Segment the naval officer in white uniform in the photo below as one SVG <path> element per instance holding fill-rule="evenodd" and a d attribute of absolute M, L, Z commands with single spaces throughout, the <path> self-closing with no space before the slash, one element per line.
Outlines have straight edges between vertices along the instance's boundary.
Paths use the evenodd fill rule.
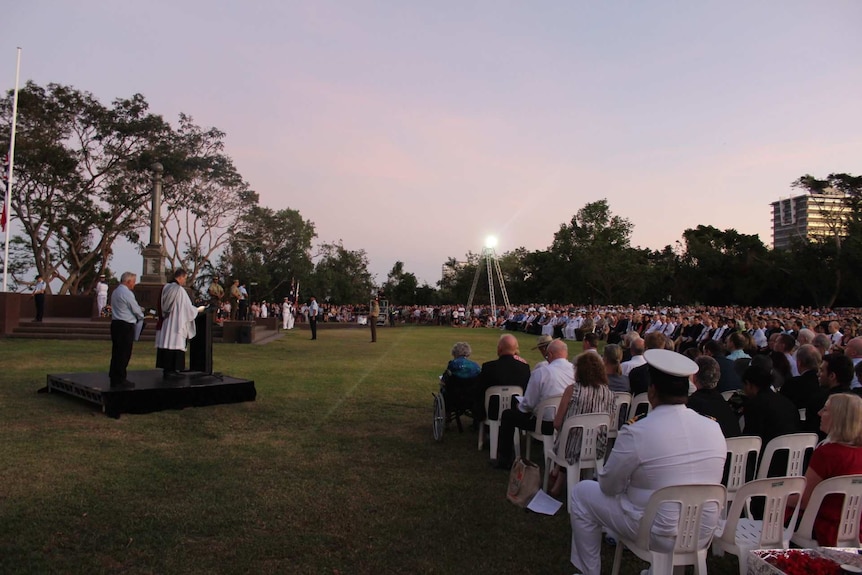
<path fill-rule="evenodd" d="M 612 452 L 597 481 L 580 481 L 570 493 L 572 507 L 571 516 L 572 534 L 571 563 L 585 575 L 600 575 L 600 554 L 603 529 L 631 539 L 635 538 L 648 499 L 657 489 L 674 485 L 706 483 L 720 484 L 726 456 L 726 443 L 718 423 L 687 408 L 688 376 L 697 372 L 697 364 L 676 352 L 656 349 L 646 351 L 644 355 L 650 369 L 651 381 L 648 391 L 652 411 L 641 419 L 622 427 Z M 657 520 L 652 530 L 653 544 L 662 549 L 672 549 L 677 514 L 663 522 Z M 703 536 L 709 537 L 718 521 L 718 509 L 704 511 Z"/>

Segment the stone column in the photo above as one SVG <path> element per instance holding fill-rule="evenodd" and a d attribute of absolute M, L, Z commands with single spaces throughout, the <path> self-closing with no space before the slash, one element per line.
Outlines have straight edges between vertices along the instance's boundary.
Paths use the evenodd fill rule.
<path fill-rule="evenodd" d="M 165 252 L 160 242 L 161 238 L 161 203 L 163 168 L 162 164 L 156 163 L 152 165 L 153 179 L 151 202 L 151 214 L 150 237 L 149 245 L 142 250 L 143 262 L 143 272 L 140 278 L 139 284 L 135 291 L 139 303 L 145 308 L 155 308 L 162 287 L 165 283 Z"/>

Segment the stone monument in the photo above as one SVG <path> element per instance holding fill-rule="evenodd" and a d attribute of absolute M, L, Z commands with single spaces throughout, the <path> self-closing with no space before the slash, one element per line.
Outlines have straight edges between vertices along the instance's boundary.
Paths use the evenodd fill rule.
<path fill-rule="evenodd" d="M 152 165 L 153 181 L 151 200 L 150 242 L 142 251 L 143 263 L 143 271 L 135 291 L 138 301 L 146 311 L 150 309 L 156 309 L 162 286 L 166 283 L 165 276 L 165 251 L 160 242 L 161 238 L 161 207 L 162 181 L 164 168 L 159 162 Z"/>

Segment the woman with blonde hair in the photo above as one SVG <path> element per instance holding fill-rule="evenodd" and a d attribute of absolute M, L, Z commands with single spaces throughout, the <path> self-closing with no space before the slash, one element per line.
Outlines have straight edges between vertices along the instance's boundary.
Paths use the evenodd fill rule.
<path fill-rule="evenodd" d="M 604 349 L 602 359 L 605 367 L 608 380 L 608 385 L 613 392 L 630 392 L 630 384 L 628 376 L 622 374 L 621 364 L 622 360 L 622 350 L 620 346 L 615 344 L 608 344 Z"/>
<path fill-rule="evenodd" d="M 849 393 L 840 393 L 830 396 L 823 408 L 819 411 L 820 421 L 820 429 L 828 435 L 814 450 L 805 476 L 806 484 L 801 500 L 800 509 L 805 509 L 816 486 L 824 480 L 838 476 L 862 474 L 862 397 Z M 826 497 L 817 513 L 813 529 L 813 535 L 821 546 L 835 546 L 837 539 L 837 528 L 840 522 L 843 499 L 841 495 L 834 494 Z M 791 499 L 788 504 L 795 503 L 795 499 Z"/>
<path fill-rule="evenodd" d="M 575 415 L 591 413 L 606 413 L 611 417 L 614 409 L 614 393 L 609 387 L 605 365 L 598 354 L 586 351 L 575 358 L 575 383 L 566 388 L 559 405 L 554 422 L 554 428 L 559 431 L 562 427 L 566 419 Z M 573 462 L 579 459 L 581 443 L 579 436 L 581 429 L 572 429 L 574 437 L 570 437 L 566 457 L 568 461 Z M 564 469 L 557 467 L 549 473 L 553 484 L 548 493 L 555 496 L 561 492 L 566 481 L 563 473 Z M 607 436 L 603 434 L 597 438 L 597 449 L 599 457 L 603 457 Z M 558 435 L 557 442 L 562 440 Z"/>

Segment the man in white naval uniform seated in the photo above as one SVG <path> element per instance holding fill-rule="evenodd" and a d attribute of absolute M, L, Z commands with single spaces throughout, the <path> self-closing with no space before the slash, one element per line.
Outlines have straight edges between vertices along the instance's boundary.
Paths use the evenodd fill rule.
<path fill-rule="evenodd" d="M 720 427 L 716 422 L 687 408 L 688 376 L 697 372 L 697 364 L 678 353 L 662 349 L 655 349 L 644 352 L 650 371 L 649 399 L 653 409 L 647 416 L 621 428 L 612 452 L 597 481 L 581 481 L 572 489 L 570 518 L 572 527 L 571 563 L 585 575 L 601 575 L 600 554 L 603 529 L 632 540 L 636 537 L 646 504 L 653 493 L 663 487 L 686 484 L 721 483 L 726 453 L 726 443 Z M 653 545 L 662 550 L 671 550 L 679 511 L 669 509 L 660 515 L 651 530 Z M 719 509 L 705 508 L 700 536 L 705 540 L 711 535 L 719 520 Z"/>

